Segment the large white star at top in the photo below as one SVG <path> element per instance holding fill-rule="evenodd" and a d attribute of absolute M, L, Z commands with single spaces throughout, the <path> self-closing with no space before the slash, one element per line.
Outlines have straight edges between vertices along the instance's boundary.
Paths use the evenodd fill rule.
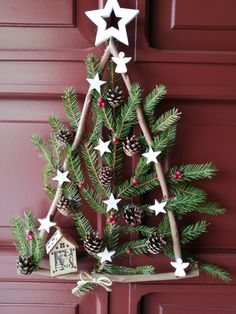
<path fill-rule="evenodd" d="M 50 217 L 48 215 L 46 218 L 38 219 L 38 220 L 40 224 L 39 228 L 37 229 L 41 231 L 42 230 L 46 230 L 47 233 L 49 233 L 51 227 L 56 226 L 56 223 L 50 221 Z"/>
<path fill-rule="evenodd" d="M 58 181 L 59 186 L 63 186 L 61 185 L 65 182 L 71 182 L 70 179 L 67 178 L 68 174 L 68 171 L 62 172 L 59 170 L 57 170 L 57 176 L 56 176 L 51 180 Z"/>
<path fill-rule="evenodd" d="M 113 194 L 112 192 L 108 200 L 103 201 L 107 206 L 107 212 L 111 210 L 111 209 L 118 210 L 117 204 L 122 200 L 120 199 L 115 199 L 114 195 Z"/>
<path fill-rule="evenodd" d="M 175 276 L 180 277 L 185 277 L 186 275 L 186 273 L 184 269 L 186 269 L 189 265 L 189 263 L 183 263 L 182 259 L 181 258 L 177 258 L 176 262 L 170 262 L 171 265 L 176 269 L 175 272 Z"/>
<path fill-rule="evenodd" d="M 102 263 L 106 261 L 110 261 L 110 262 L 112 261 L 111 256 L 113 256 L 115 253 L 115 251 L 108 251 L 107 247 L 106 247 L 103 252 L 98 253 L 97 256 L 101 258 L 101 263 Z"/>
<path fill-rule="evenodd" d="M 99 74 L 97 73 L 93 79 L 88 79 L 87 77 L 87 81 L 88 81 L 90 85 L 89 90 L 93 90 L 93 89 L 97 90 L 97 91 L 100 95 L 101 91 L 101 86 L 106 83 L 106 82 L 99 79 Z"/>
<path fill-rule="evenodd" d="M 105 152 L 111 153 L 111 151 L 108 146 L 109 146 L 110 142 L 111 141 L 103 142 L 100 138 L 99 141 L 99 145 L 94 148 L 94 149 L 99 151 L 100 153 L 101 158 Z"/>
<path fill-rule="evenodd" d="M 145 156 L 143 157 L 147 158 L 147 164 L 149 164 L 151 162 L 158 163 L 157 158 L 157 156 L 161 154 L 161 151 L 158 151 L 154 152 L 152 148 L 153 147 L 149 147 L 149 152 L 141 154 L 143 155 L 141 156 Z"/>
<path fill-rule="evenodd" d="M 96 24 L 98 28 L 97 32 L 95 45 L 98 45 L 110 38 L 115 38 L 119 41 L 127 45 L 128 45 L 128 38 L 126 29 L 126 25 L 132 20 L 134 19 L 139 12 L 139 10 L 129 9 L 125 8 L 121 8 L 117 0 L 108 0 L 104 8 L 99 10 L 86 11 L 85 13 L 92 22 Z M 121 18 L 118 23 L 119 30 L 113 27 L 107 28 L 107 23 L 103 18 L 108 18 L 112 15 L 112 11 L 114 11 L 116 17 Z"/>
<path fill-rule="evenodd" d="M 155 210 L 155 215 L 158 215 L 160 213 L 166 213 L 166 210 L 163 208 L 166 206 L 167 202 L 165 202 L 159 203 L 155 198 L 155 204 L 150 206 L 149 209 L 153 210 L 154 212 Z"/>

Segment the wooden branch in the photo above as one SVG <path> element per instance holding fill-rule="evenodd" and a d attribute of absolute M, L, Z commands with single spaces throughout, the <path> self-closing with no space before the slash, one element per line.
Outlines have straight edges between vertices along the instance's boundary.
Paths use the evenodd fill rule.
<path fill-rule="evenodd" d="M 179 233 L 175 217 L 173 212 L 169 211 L 167 211 L 168 216 L 170 224 L 171 231 L 173 244 L 173 248 L 175 256 L 175 259 L 180 258 L 181 258 L 181 248 L 180 244 Z M 141 106 L 137 106 L 137 118 L 141 129 L 148 145 L 151 146 L 153 141 L 152 136 L 147 123 L 145 117 L 143 110 Z M 170 199 L 169 198 L 168 190 L 165 178 L 162 167 L 160 163 L 156 164 L 155 163 L 155 168 L 162 192 L 163 198 L 166 200 Z M 111 53 L 114 57 L 118 57 L 118 51 L 116 47 L 113 39 L 112 39 L 109 44 Z M 122 74 L 122 77 L 128 91 L 129 93 L 131 89 L 131 83 L 128 75 L 126 74 Z"/>
<path fill-rule="evenodd" d="M 77 148 L 81 141 L 83 137 L 85 129 L 85 125 L 87 116 L 90 108 L 91 106 L 91 92 L 89 89 L 88 91 L 85 98 L 82 111 L 78 128 L 73 142 L 72 147 L 73 150 Z M 47 217 L 50 216 L 51 220 L 53 220 L 55 216 L 56 213 L 57 203 L 60 198 L 62 194 L 62 189 L 58 185 L 55 195 L 48 212 Z M 105 67 L 110 58 L 111 54 L 109 46 L 107 46 L 102 57 L 100 63 L 100 67 L 102 71 Z M 45 238 L 46 233 L 45 229 L 40 232 L 40 237 Z M 63 170 L 66 171 L 67 167 L 67 160 L 65 159 L 63 166 Z"/>

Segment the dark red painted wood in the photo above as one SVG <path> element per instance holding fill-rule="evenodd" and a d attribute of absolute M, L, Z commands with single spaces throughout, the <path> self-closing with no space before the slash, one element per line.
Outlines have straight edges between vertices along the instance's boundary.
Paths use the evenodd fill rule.
<path fill-rule="evenodd" d="M 191 0 L 119 0 L 121 6 L 136 7 L 140 10 L 137 24 L 133 23 L 128 26 L 131 47 L 120 47 L 136 61 L 129 66 L 131 80 L 140 82 L 147 93 L 158 83 L 166 84 L 169 92 L 167 100 L 159 107 L 157 115 L 174 106 L 178 107 L 183 113 L 179 126 L 176 146 L 170 157 L 170 164 L 195 163 L 213 160 L 219 170 L 218 175 L 213 181 L 197 182 L 198 186 L 206 189 L 211 200 L 218 201 L 229 210 L 223 217 L 203 217 L 211 223 L 209 234 L 193 243 L 192 249 L 199 258 L 225 266 L 232 274 L 233 282 L 227 286 L 206 276 L 195 279 L 163 283 L 129 285 L 115 284 L 111 296 L 101 289 L 80 300 L 71 295 L 70 291 L 74 283 L 59 282 L 54 279 L 35 276 L 25 278 L 16 276 L 15 265 L 16 255 L 12 242 L 9 220 L 12 215 L 22 213 L 25 208 L 31 208 L 37 217 L 41 217 L 46 213 L 49 203 L 43 194 L 42 171 L 43 165 L 30 141 L 31 134 L 37 132 L 47 136 L 49 132 L 47 117 L 54 112 L 64 118 L 59 98 L 65 86 L 74 86 L 78 92 L 81 105 L 88 85 L 83 61 L 88 53 L 92 52 L 100 57 L 103 47 L 94 48 L 96 27 L 85 17 L 84 11 L 98 8 L 98 1 L 65 0 L 52 1 L 2 0 L 0 14 L 0 143 L 1 147 L 0 214 L 0 314 L 39 312 L 52 313 L 113 313 L 169 313 L 173 314 L 198 313 L 236 313 L 234 297 L 236 267 L 235 240 L 235 146 L 236 82 L 235 25 L 236 2 L 232 0 L 207 0 L 203 3 Z M 153 264 L 158 271 L 171 271 L 168 259 L 159 257 L 130 257 L 129 265 Z M 58 222 L 68 229 L 71 225 L 71 220 L 63 220 L 57 215 Z M 90 210 L 87 214 L 95 227 L 99 220 Z M 88 259 L 80 258 L 79 264 L 82 269 L 90 266 Z M 187 216 L 184 222 L 194 222 L 199 216 Z M 154 195 L 150 193 L 147 197 L 151 201 Z"/>

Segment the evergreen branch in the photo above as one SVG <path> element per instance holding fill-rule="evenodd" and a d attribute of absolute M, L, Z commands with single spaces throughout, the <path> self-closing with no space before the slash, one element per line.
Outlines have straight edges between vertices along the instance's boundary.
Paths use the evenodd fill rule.
<path fill-rule="evenodd" d="M 107 246 L 108 250 L 116 250 L 116 248 L 117 248 L 120 236 L 120 231 L 119 226 L 110 224 L 111 223 L 106 223 L 105 229 L 104 232 L 104 240 Z"/>
<path fill-rule="evenodd" d="M 40 154 L 40 157 L 44 159 L 54 168 L 55 168 L 54 163 L 53 156 L 49 149 L 47 145 L 44 141 L 42 137 L 37 134 L 33 134 L 32 137 L 32 142 L 42 154 Z"/>
<path fill-rule="evenodd" d="M 188 243 L 194 240 L 200 236 L 203 233 L 207 232 L 207 227 L 209 224 L 205 221 L 199 221 L 195 223 L 187 226 L 182 230 L 181 235 L 181 242 L 184 244 Z"/>
<path fill-rule="evenodd" d="M 14 216 L 11 221 L 11 225 L 12 233 L 14 237 L 16 247 L 19 254 L 20 255 L 32 256 L 31 255 L 30 248 L 27 241 L 25 237 L 25 231 L 26 233 L 25 227 L 23 223 L 22 218 L 18 216 Z"/>
<path fill-rule="evenodd" d="M 176 136 L 176 132 L 177 130 L 176 125 L 172 125 L 174 126 L 170 126 L 170 128 L 165 131 L 164 131 L 162 135 L 165 137 L 166 135 L 167 140 L 167 144 L 165 148 L 163 150 L 164 153 L 167 154 L 171 151 L 175 143 Z"/>
<path fill-rule="evenodd" d="M 92 131 L 86 139 L 86 141 L 85 141 L 88 146 L 92 143 L 96 141 L 99 136 L 102 124 L 102 119 L 97 113 L 97 109 L 95 108 L 97 108 L 101 109 L 97 106 L 96 105 L 93 109 L 94 113 L 93 114 L 93 127 Z"/>
<path fill-rule="evenodd" d="M 175 255 L 173 249 L 173 244 L 171 243 L 166 245 L 163 247 L 163 252 L 165 256 L 171 259 L 175 259 Z"/>
<path fill-rule="evenodd" d="M 42 238 L 41 238 L 39 234 L 35 233 L 34 236 L 34 241 L 33 239 L 34 243 L 35 241 L 34 250 L 32 251 L 33 257 L 35 268 L 36 271 L 38 269 L 43 258 L 44 252 L 44 243 Z"/>
<path fill-rule="evenodd" d="M 103 268 L 103 272 L 105 273 L 119 275 L 131 275 L 142 274 L 149 275 L 154 273 L 155 272 L 155 268 L 152 266 L 147 265 L 143 266 L 139 266 L 134 268 L 123 266 L 111 264 L 105 264 Z"/>
<path fill-rule="evenodd" d="M 44 185 L 47 185 L 48 184 L 50 179 L 51 179 L 53 173 L 55 173 L 54 167 L 53 169 L 52 166 L 50 163 L 48 163 L 44 166 L 43 171 L 43 175 Z"/>
<path fill-rule="evenodd" d="M 83 241 L 85 241 L 87 234 L 91 232 L 93 229 L 88 220 L 82 212 L 77 212 L 79 213 L 74 213 L 72 216 L 72 218 L 74 222 L 76 229 L 80 236 Z"/>
<path fill-rule="evenodd" d="M 108 88 L 112 89 L 117 86 L 119 85 L 120 81 L 120 75 L 119 75 L 115 72 L 115 68 L 116 66 L 112 60 L 110 60 L 110 61 L 107 65 L 106 77 L 107 85 Z"/>
<path fill-rule="evenodd" d="M 111 107 L 105 106 L 107 107 L 100 108 L 101 110 L 103 122 L 104 124 L 107 128 L 108 129 L 113 133 L 115 133 L 114 124 L 113 113 L 113 109 Z"/>
<path fill-rule="evenodd" d="M 216 168 L 213 163 L 209 162 L 209 163 L 202 164 L 198 164 L 182 165 L 178 167 L 176 166 L 170 169 L 168 176 L 168 179 L 169 183 L 173 184 L 177 184 L 179 183 L 179 179 L 174 179 L 173 176 L 178 169 L 183 175 L 181 179 L 182 182 L 186 181 L 187 182 L 198 179 L 203 179 L 207 178 L 210 179 L 214 176 L 216 172 Z"/>
<path fill-rule="evenodd" d="M 162 219 L 158 226 L 158 233 L 163 236 L 167 235 L 166 234 L 166 233 L 169 234 L 170 234 L 171 231 L 170 226 L 169 220 L 167 215 L 164 215 Z"/>
<path fill-rule="evenodd" d="M 167 93 L 166 87 L 163 85 L 158 85 L 160 86 L 156 86 L 154 90 L 147 96 L 143 104 L 143 108 L 145 113 L 147 116 L 151 116 L 154 115 L 156 105 L 164 98 Z"/>
<path fill-rule="evenodd" d="M 67 88 L 64 90 L 64 94 L 62 97 L 63 102 L 64 106 L 64 110 L 70 123 L 72 129 L 76 132 L 78 128 L 81 114 L 80 111 L 79 107 L 76 93 L 74 89 L 72 88 Z"/>
<path fill-rule="evenodd" d="M 73 151 L 71 147 L 68 147 L 66 151 L 67 169 L 69 172 L 69 173 L 73 180 L 73 182 L 80 183 L 78 182 L 83 182 L 84 180 L 82 171 L 81 166 L 79 155 L 75 152 Z"/>
<path fill-rule="evenodd" d="M 71 182 L 62 187 L 62 194 L 72 200 L 74 207 L 78 208 L 80 206 L 81 202 L 80 196 L 78 190 L 77 184 L 73 182 Z"/>
<path fill-rule="evenodd" d="M 92 78 L 94 78 L 97 73 L 101 74 L 101 70 L 100 67 L 99 62 L 95 57 L 93 54 L 89 54 L 86 59 L 85 62 L 87 69 L 87 77 L 91 79 Z"/>
<path fill-rule="evenodd" d="M 194 210 L 203 214 L 216 215 L 221 215 L 225 213 L 226 211 L 226 209 L 222 208 L 220 208 L 218 204 L 214 203 L 209 203 L 201 205 Z"/>
<path fill-rule="evenodd" d="M 146 254 L 147 252 L 147 247 L 146 243 L 147 239 L 140 239 L 142 240 L 137 240 L 123 243 L 122 245 L 117 248 L 116 252 L 116 256 L 120 256 L 125 254 L 127 253 L 125 253 L 127 249 L 131 249 L 133 254 Z"/>
<path fill-rule="evenodd" d="M 83 187 L 80 191 L 81 194 L 86 201 L 89 206 L 96 211 L 101 214 L 105 214 L 106 212 L 106 210 L 102 202 L 99 201 L 98 196 L 95 191 L 88 187 Z"/>
<path fill-rule="evenodd" d="M 49 141 L 51 146 L 51 149 L 53 153 L 53 155 L 57 169 L 62 169 L 63 162 L 62 157 L 62 148 L 59 146 L 58 146 L 55 134 L 51 134 L 49 137 Z"/>
<path fill-rule="evenodd" d="M 53 200 L 55 196 L 56 192 L 56 187 L 52 186 L 54 185 L 48 184 L 44 187 L 44 191 L 47 197 L 51 200 Z"/>
<path fill-rule="evenodd" d="M 145 237 L 149 237 L 150 236 L 154 233 L 158 231 L 158 228 L 156 227 L 150 227 L 145 225 L 141 225 L 139 226 L 119 226 L 119 233 L 122 234 L 132 233 L 136 232 L 140 232 L 141 235 Z"/>
<path fill-rule="evenodd" d="M 54 133 L 57 133 L 61 131 L 61 130 L 65 130 L 66 129 L 64 124 L 63 124 L 61 120 L 57 115 L 53 114 L 49 116 L 48 120 L 51 127 Z"/>
<path fill-rule="evenodd" d="M 79 297 L 83 297 L 85 295 L 89 292 L 93 290 L 94 290 L 97 285 L 96 283 L 85 283 L 85 284 L 78 286 L 77 285 L 74 289 L 73 287 L 72 293 L 77 296 Z"/>
<path fill-rule="evenodd" d="M 215 278 L 219 278 L 221 280 L 225 282 L 229 282 L 231 280 L 230 275 L 229 273 L 222 268 L 216 265 L 212 264 L 200 264 L 199 269 L 209 274 L 210 275 Z"/>
<path fill-rule="evenodd" d="M 182 113 L 177 110 L 179 109 L 174 108 L 170 110 L 161 115 L 151 127 L 152 133 L 157 133 L 162 132 L 167 130 L 172 126 L 180 119 L 181 114 Z"/>

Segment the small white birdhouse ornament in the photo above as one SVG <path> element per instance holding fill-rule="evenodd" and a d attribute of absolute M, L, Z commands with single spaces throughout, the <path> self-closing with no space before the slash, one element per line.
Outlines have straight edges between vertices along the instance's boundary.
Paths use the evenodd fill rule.
<path fill-rule="evenodd" d="M 63 232 L 58 228 L 58 229 L 46 244 L 46 251 L 49 256 L 50 271 L 52 277 L 66 274 L 78 271 L 77 270 L 76 250 L 78 247 L 77 243 L 68 235 Z"/>

